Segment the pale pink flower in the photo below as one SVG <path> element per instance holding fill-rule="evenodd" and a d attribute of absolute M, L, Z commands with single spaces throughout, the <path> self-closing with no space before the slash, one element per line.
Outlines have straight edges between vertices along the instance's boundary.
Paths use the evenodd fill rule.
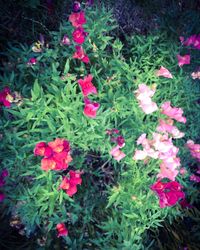
<path fill-rule="evenodd" d="M 192 156 L 193 157 L 199 161 L 200 161 L 200 144 L 195 144 L 194 141 L 190 140 L 188 140 L 186 144 L 187 148 L 189 149 Z"/>
<path fill-rule="evenodd" d="M 183 110 L 180 108 L 175 107 L 171 107 L 171 102 L 169 101 L 164 103 L 161 106 L 161 113 L 166 115 L 170 117 L 171 118 L 183 123 L 186 123 L 186 119 L 183 115 Z"/>
<path fill-rule="evenodd" d="M 133 157 L 133 160 L 144 160 L 148 155 L 146 151 L 142 150 L 136 150 Z"/>
<path fill-rule="evenodd" d="M 179 67 L 181 67 L 186 64 L 190 64 L 190 55 L 188 54 L 189 55 L 185 55 L 183 56 L 177 55 L 178 63 Z"/>
<path fill-rule="evenodd" d="M 171 119 L 164 120 L 160 119 L 159 121 L 159 125 L 156 129 L 157 131 L 165 133 L 169 133 L 171 134 L 173 138 L 182 138 L 185 134 L 183 132 L 179 131 L 179 129 L 175 126 L 173 126 L 173 120 Z"/>
<path fill-rule="evenodd" d="M 141 101 L 145 101 L 146 99 L 147 98 L 152 97 L 155 93 L 155 88 L 154 86 L 151 88 L 144 84 L 139 84 L 138 89 L 135 91 L 137 100 Z"/>
<path fill-rule="evenodd" d="M 156 103 L 154 102 L 150 102 L 149 104 L 145 104 L 141 102 L 140 105 L 141 108 L 145 114 L 149 114 L 154 112 L 154 111 L 158 110 L 158 107 Z"/>
<path fill-rule="evenodd" d="M 160 69 L 155 72 L 155 75 L 159 77 L 160 76 L 162 76 L 166 78 L 173 78 L 173 77 L 169 70 L 166 68 L 162 66 L 161 65 Z"/>
<path fill-rule="evenodd" d="M 183 175 L 184 176 L 187 172 L 186 168 L 182 167 L 179 171 L 181 175 Z"/>
<path fill-rule="evenodd" d="M 125 157 L 127 155 L 120 150 L 120 146 L 118 145 L 113 148 L 112 149 L 110 152 L 110 153 L 113 157 L 115 160 L 119 161 Z"/>
<path fill-rule="evenodd" d="M 163 178 L 167 178 L 173 181 L 175 180 L 176 176 L 177 176 L 179 171 L 175 169 L 168 168 L 166 164 L 162 163 L 160 165 L 160 171 L 158 175 L 157 176 L 157 177 L 162 179 Z"/>

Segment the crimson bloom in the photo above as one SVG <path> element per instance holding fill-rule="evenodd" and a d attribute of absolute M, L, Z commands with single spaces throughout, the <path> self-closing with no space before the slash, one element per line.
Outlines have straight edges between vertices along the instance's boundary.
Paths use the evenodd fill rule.
<path fill-rule="evenodd" d="M 78 80 L 78 84 L 80 85 L 82 92 L 84 96 L 88 96 L 90 94 L 97 94 L 97 90 L 95 86 L 92 83 L 93 76 L 91 75 L 87 75 L 89 76 L 85 76 L 84 79 L 80 79 Z"/>
<path fill-rule="evenodd" d="M 57 237 L 63 236 L 67 236 L 68 235 L 68 231 L 67 228 L 66 228 L 64 223 L 60 223 L 58 224 L 57 224 L 56 228 L 58 232 L 58 236 Z"/>
<path fill-rule="evenodd" d="M 84 110 L 83 112 L 85 113 L 83 114 L 91 118 L 95 118 L 96 116 L 97 110 L 99 109 L 100 105 L 99 103 L 95 102 L 91 102 L 88 98 L 84 98 L 85 105 Z"/>
<path fill-rule="evenodd" d="M 13 100 L 13 96 L 11 94 L 10 88 L 8 87 L 6 87 L 3 89 L 4 90 L 0 92 L 0 103 L 1 103 L 6 107 L 10 107 Z"/>
<path fill-rule="evenodd" d="M 73 58 L 78 59 L 87 64 L 88 62 L 89 64 L 89 60 L 90 61 L 88 57 L 85 53 L 82 47 L 83 46 L 75 46 L 76 50 L 76 51 L 73 56 Z"/>
<path fill-rule="evenodd" d="M 88 33 L 84 31 L 85 30 L 81 27 L 78 27 L 78 28 L 74 30 L 72 34 L 73 40 L 75 42 L 79 44 L 80 44 L 84 43 L 85 39 L 85 37 L 86 37 Z"/>
<path fill-rule="evenodd" d="M 76 28 L 81 27 L 86 23 L 85 15 L 86 14 L 82 11 L 77 13 L 73 13 L 69 16 L 69 20 L 72 24 L 72 26 Z"/>
<path fill-rule="evenodd" d="M 174 181 L 163 183 L 158 180 L 158 181 L 151 186 L 151 190 L 155 192 L 158 195 L 159 199 L 159 203 L 161 208 L 163 208 L 167 206 L 172 206 L 176 204 L 179 200 L 179 199 L 183 199 L 185 198 L 185 194 L 184 193 L 181 189 L 182 189 L 182 187 L 178 182 Z"/>

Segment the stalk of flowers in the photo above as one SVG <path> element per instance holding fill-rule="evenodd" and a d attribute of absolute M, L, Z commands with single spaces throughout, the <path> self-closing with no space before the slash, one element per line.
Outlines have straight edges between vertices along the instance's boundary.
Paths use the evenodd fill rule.
<path fill-rule="evenodd" d="M 151 190 L 155 192 L 159 198 L 159 203 L 161 208 L 173 206 L 181 199 L 185 199 L 185 195 L 183 191 L 182 190 L 183 187 L 176 181 L 166 182 L 164 183 L 159 180 L 151 186 Z"/>
<path fill-rule="evenodd" d="M 77 185 L 81 185 L 82 181 L 81 177 L 81 173 L 78 171 L 74 171 L 70 170 L 69 173 L 69 177 L 67 176 L 63 177 L 63 179 L 59 187 L 59 189 L 61 189 L 65 190 L 66 194 L 68 194 L 70 197 L 74 195 L 77 191 Z"/>
<path fill-rule="evenodd" d="M 155 86 L 151 86 L 153 87 L 151 88 L 144 84 L 139 84 L 139 86 L 137 90 L 135 92 L 136 99 L 139 101 L 139 105 L 141 109 L 142 109 L 145 114 L 149 114 L 157 110 L 158 110 L 157 104 L 150 99 L 152 98 L 155 93 Z"/>
<path fill-rule="evenodd" d="M 11 92 L 9 87 L 5 87 L 0 93 L 0 103 L 4 104 L 2 105 L 9 108 L 11 106 L 11 102 L 12 103 L 14 98 L 13 97 L 11 94 Z"/>
<path fill-rule="evenodd" d="M 119 132 L 119 130 L 115 129 L 111 129 L 113 130 L 107 130 L 106 133 L 111 136 L 111 141 L 117 143 L 117 145 L 111 149 L 110 154 L 115 160 L 119 161 L 125 157 L 127 155 L 119 149 L 123 148 L 125 145 L 125 141 L 123 136 L 119 135 L 116 136 L 118 137 L 112 136 L 118 134 Z"/>
<path fill-rule="evenodd" d="M 72 161 L 72 158 L 70 154 L 70 145 L 68 141 L 64 139 L 57 138 L 57 139 L 48 143 L 42 142 L 36 144 L 34 151 L 34 155 L 39 156 L 43 156 L 43 158 L 41 161 L 41 168 L 46 171 L 53 170 L 65 170 L 68 168 L 68 164 Z"/>
<path fill-rule="evenodd" d="M 84 77 L 84 79 L 80 79 L 79 78 L 78 83 L 81 88 L 82 93 L 84 97 L 84 101 L 85 105 L 84 110 L 83 112 L 85 116 L 92 118 L 95 118 L 97 114 L 97 110 L 99 109 L 100 105 L 100 104 L 96 102 L 92 102 L 88 97 L 88 95 L 93 94 L 97 94 L 97 90 L 95 86 L 94 86 L 92 82 L 93 77 L 90 73 L 89 75 Z"/>

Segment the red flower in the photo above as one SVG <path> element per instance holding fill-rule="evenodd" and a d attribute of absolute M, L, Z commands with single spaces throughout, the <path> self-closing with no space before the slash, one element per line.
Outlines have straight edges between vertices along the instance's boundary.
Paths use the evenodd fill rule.
<path fill-rule="evenodd" d="M 41 142 L 37 144 L 36 145 L 34 151 L 34 155 L 44 156 L 48 157 L 51 156 L 52 152 L 52 149 L 48 146 L 47 145 L 45 142 Z"/>
<path fill-rule="evenodd" d="M 80 185 L 82 182 L 81 176 L 80 172 L 72 171 L 72 170 L 69 172 L 70 178 L 66 177 L 64 177 L 59 187 L 59 189 L 62 189 L 66 191 L 66 192 L 70 197 L 74 195 L 77 191 L 77 185 Z"/>
<path fill-rule="evenodd" d="M 56 139 L 53 141 L 48 143 L 48 145 L 54 152 L 59 153 L 63 151 L 69 152 L 70 150 L 70 145 L 68 141 L 64 139 L 56 138 L 58 139 Z"/>
<path fill-rule="evenodd" d="M 81 12 L 77 13 L 73 13 L 69 16 L 69 20 L 72 24 L 72 26 L 76 28 L 81 27 L 82 27 L 82 25 L 86 23 L 85 14 L 82 10 Z"/>
<path fill-rule="evenodd" d="M 92 83 L 92 79 L 93 79 L 92 75 L 89 75 L 87 76 L 83 79 L 79 79 L 78 82 L 79 86 L 80 85 L 82 92 L 84 96 L 89 96 L 87 95 L 94 93 L 92 94 L 97 94 L 97 92 L 96 88 Z"/>
<path fill-rule="evenodd" d="M 12 97 L 11 92 L 9 88 L 7 87 L 6 86 L 3 90 L 3 91 L 0 92 L 0 103 L 4 103 L 2 104 L 6 107 L 10 107 L 13 100 L 13 95 Z"/>
<path fill-rule="evenodd" d="M 89 60 L 90 61 L 88 57 L 85 53 L 82 47 L 83 46 L 75 46 L 76 50 L 76 51 L 73 56 L 73 58 L 78 59 L 79 59 L 83 62 L 87 64 L 88 62 L 89 64 Z"/>
<path fill-rule="evenodd" d="M 97 110 L 99 109 L 100 105 L 100 104 L 95 102 L 91 102 L 88 98 L 84 98 L 85 105 L 84 110 L 84 115 L 85 115 L 91 118 L 95 118 L 96 116 Z"/>
<path fill-rule="evenodd" d="M 82 27 L 78 27 L 80 28 L 75 29 L 72 34 L 73 38 L 73 41 L 79 44 L 80 44 L 84 43 L 85 39 L 85 38 L 87 35 L 87 34 Z"/>
<path fill-rule="evenodd" d="M 66 228 L 64 223 L 60 223 L 58 224 L 57 224 L 56 228 L 58 232 L 58 236 L 57 237 L 63 236 L 67 236 L 68 235 L 68 231 L 67 228 Z"/>
<path fill-rule="evenodd" d="M 42 170 L 48 171 L 49 170 L 54 170 L 56 166 L 56 163 L 52 157 L 50 158 L 43 158 L 41 161 L 41 166 Z"/>

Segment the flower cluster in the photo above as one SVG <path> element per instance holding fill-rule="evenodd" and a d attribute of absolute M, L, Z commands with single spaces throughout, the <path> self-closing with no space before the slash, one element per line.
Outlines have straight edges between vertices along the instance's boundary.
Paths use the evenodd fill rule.
<path fill-rule="evenodd" d="M 12 97 L 11 92 L 9 88 L 10 87 L 6 87 L 3 89 L 4 90 L 0 92 L 0 103 L 1 103 L 6 107 L 10 107 L 12 102 L 13 102 L 13 95 Z"/>
<path fill-rule="evenodd" d="M 140 84 L 138 89 L 135 92 L 136 99 L 140 102 L 139 103 L 140 108 L 145 112 L 143 113 L 149 114 L 157 110 L 158 108 L 156 103 L 151 100 L 151 98 L 155 93 L 155 86 L 154 86 L 151 88 L 144 84 Z"/>
<path fill-rule="evenodd" d="M 186 119 L 183 115 L 183 109 L 175 107 L 171 107 L 171 102 L 166 102 L 161 105 L 161 114 L 167 115 L 168 119 L 159 119 L 159 124 L 156 129 L 160 133 L 154 132 L 152 135 L 152 140 L 147 139 L 146 134 L 142 134 L 137 141 L 137 145 L 142 145 L 143 149 L 141 150 L 136 150 L 133 157 L 134 160 L 145 160 L 146 163 L 149 158 L 157 159 L 161 160 L 160 167 L 160 171 L 157 176 L 160 180 L 161 179 L 167 178 L 173 182 L 175 181 L 175 179 L 179 172 L 180 164 L 181 166 L 180 159 L 177 155 L 179 150 L 175 145 L 174 147 L 173 143 L 172 138 L 182 138 L 184 135 L 177 127 L 173 125 L 174 121 L 172 119 L 176 120 L 183 123 L 186 123 Z M 140 100 L 140 107 L 142 107 L 142 101 L 151 97 L 155 92 L 148 88 L 146 85 L 142 84 L 142 89 L 140 86 L 136 93 L 136 98 Z M 160 203 L 161 207 L 167 206 L 163 200 L 167 199 L 168 195 L 167 196 L 162 192 L 159 197 L 162 201 Z M 143 109 L 145 113 L 151 113 L 146 111 L 146 109 Z M 152 103 L 149 100 L 148 103 Z M 176 201 L 176 199 L 173 200 Z"/>
<path fill-rule="evenodd" d="M 8 175 L 8 171 L 5 169 L 4 169 L 1 174 L 0 177 L 0 187 L 3 187 L 6 183 L 5 179 Z M 2 202 L 5 198 L 5 197 L 4 193 L 0 192 L 0 202 Z"/>
<path fill-rule="evenodd" d="M 168 206 L 172 206 L 176 204 L 180 199 L 184 199 L 185 197 L 185 195 L 183 191 L 182 190 L 183 187 L 177 182 L 175 181 L 164 183 L 159 180 L 151 186 L 151 190 L 155 192 L 158 196 L 159 198 L 159 203 L 161 208 L 167 207 Z"/>
<path fill-rule="evenodd" d="M 119 161 L 125 157 L 127 155 L 119 149 L 123 148 L 125 145 L 125 141 L 123 136 L 119 135 L 119 130 L 115 129 L 110 129 L 112 130 L 107 130 L 106 133 L 111 136 L 111 141 L 117 143 L 117 145 L 111 149 L 110 154 L 115 160 Z M 118 136 L 115 136 L 116 135 Z"/>
<path fill-rule="evenodd" d="M 72 158 L 70 154 L 70 145 L 68 141 L 64 139 L 57 138 L 55 141 L 50 142 L 47 144 L 44 142 L 37 143 L 34 150 L 34 155 L 42 156 L 44 157 L 41 162 L 41 168 L 46 171 L 51 170 L 65 170 L 68 168 L 68 164 L 72 161 Z"/>

